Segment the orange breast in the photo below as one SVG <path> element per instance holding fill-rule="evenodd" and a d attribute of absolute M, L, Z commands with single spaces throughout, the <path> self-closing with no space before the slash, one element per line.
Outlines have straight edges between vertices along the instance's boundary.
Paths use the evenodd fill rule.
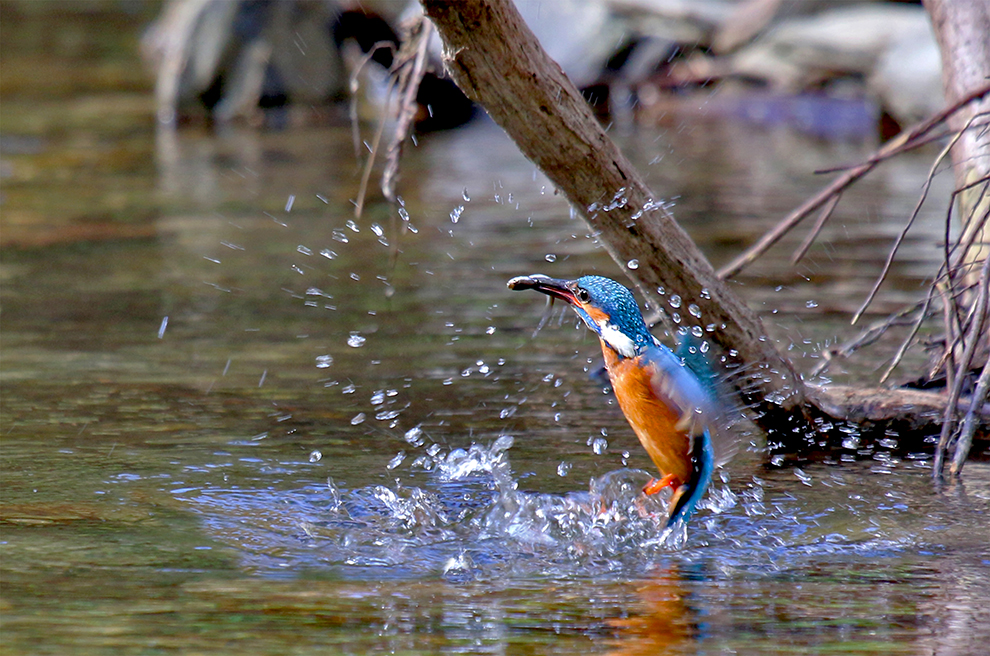
<path fill-rule="evenodd" d="M 682 482 L 690 481 L 691 471 L 690 453 L 691 449 L 690 436 L 675 429 L 680 417 L 677 411 L 668 405 L 656 394 L 652 381 L 653 372 L 650 367 L 642 367 L 641 358 L 621 358 L 610 348 L 603 344 L 606 367 L 619 405 L 641 443 L 662 475 L 672 474 Z"/>

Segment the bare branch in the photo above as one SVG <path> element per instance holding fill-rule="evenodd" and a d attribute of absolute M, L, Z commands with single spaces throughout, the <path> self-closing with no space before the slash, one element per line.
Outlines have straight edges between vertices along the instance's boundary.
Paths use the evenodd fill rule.
<path fill-rule="evenodd" d="M 896 239 L 889 253 L 881 272 L 864 302 L 852 318 L 851 322 L 854 326 L 872 302 L 888 273 L 899 248 L 918 215 L 923 204 L 927 197 L 937 168 L 949 153 L 952 145 L 957 142 L 963 132 L 958 132 L 950 143 L 940 153 L 930 168 L 918 200 L 908 220 Z"/>
<path fill-rule="evenodd" d="M 980 87 L 928 119 L 903 132 L 879 149 L 863 163 L 848 170 L 817 194 L 803 203 L 784 218 L 755 244 L 717 272 L 718 276 L 723 279 L 733 276 L 746 266 L 754 261 L 808 215 L 824 205 L 831 197 L 839 193 L 873 169 L 881 162 L 900 152 L 920 145 L 922 137 L 974 100 L 990 94 L 990 82 Z"/>
<path fill-rule="evenodd" d="M 403 144 L 411 131 L 417 108 L 417 93 L 425 71 L 427 52 L 432 25 L 425 17 L 419 17 L 409 30 L 409 34 L 398 54 L 396 63 L 393 67 L 393 75 L 398 71 L 399 79 L 400 99 L 396 124 L 386 155 L 385 168 L 383 172 L 381 185 L 384 196 L 390 201 L 395 201 L 395 183 L 397 179 Z"/>

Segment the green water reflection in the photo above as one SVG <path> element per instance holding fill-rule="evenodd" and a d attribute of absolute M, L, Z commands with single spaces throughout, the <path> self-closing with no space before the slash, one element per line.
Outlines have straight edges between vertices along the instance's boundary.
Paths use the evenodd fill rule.
<path fill-rule="evenodd" d="M 375 196 L 351 228 L 359 178 L 347 125 L 268 133 L 239 129 L 156 134 L 147 87 L 131 53 L 143 16 L 100 13 L 74 24 L 79 49 L 45 56 L 45 20 L 1 4 L 3 22 L 2 195 L 0 469 L 2 476 L 0 634 L 5 653 L 618 653 L 978 653 L 990 635 L 988 607 L 990 466 L 968 465 L 965 487 L 934 494 L 924 456 L 907 458 L 890 452 L 798 469 L 764 469 L 758 451 L 740 453 L 692 527 L 687 548 L 676 552 L 617 536 L 603 547 L 591 529 L 576 539 L 548 538 L 488 514 L 499 490 L 488 471 L 445 480 L 431 460 L 477 443 L 486 454 L 501 435 L 515 438 L 503 458 L 515 503 L 537 511 L 588 491 L 589 482 L 621 469 L 648 467 L 620 413 L 587 377 L 597 345 L 568 315 L 531 337 L 542 312 L 539 300 L 505 291 L 505 280 L 522 272 L 620 274 L 561 199 L 493 126 L 483 123 L 423 141 L 407 153 L 400 190 L 409 220 Z M 820 184 L 808 171 L 862 157 L 870 144 L 822 143 L 784 129 L 764 130 L 694 117 L 620 138 L 656 187 L 677 198 L 675 212 L 714 260 L 723 261 Z M 823 341 L 850 335 L 843 313 L 867 290 L 884 259 L 876 240 L 889 237 L 913 205 L 931 153 L 907 159 L 845 197 L 829 239 L 795 270 L 783 255 L 762 261 L 739 286 L 802 367 L 813 363 Z M 933 207 L 894 272 L 881 311 L 914 294 L 937 260 L 939 208 Z M 7 39 L 12 19 L 25 27 L 17 41 Z M 854 377 L 878 366 L 870 361 L 849 368 Z M 125 21 L 127 30 L 111 30 L 101 16 Z M 422 445 L 405 438 L 417 426 L 423 431 Z"/>

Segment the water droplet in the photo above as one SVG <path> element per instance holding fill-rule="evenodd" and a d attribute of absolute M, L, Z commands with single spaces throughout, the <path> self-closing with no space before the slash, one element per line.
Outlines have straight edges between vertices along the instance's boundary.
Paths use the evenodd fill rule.
<path fill-rule="evenodd" d="M 327 482 L 331 504 L 331 510 L 336 511 L 339 507 L 341 503 L 340 494 L 339 490 L 332 478 L 333 477 L 328 477 Z"/>
<path fill-rule="evenodd" d="M 556 254 L 550 253 L 549 253 L 545 255 L 545 260 L 550 263 L 556 262 L 557 258 Z"/>
<path fill-rule="evenodd" d="M 371 405 L 381 405 L 385 400 L 385 395 L 383 390 L 378 390 L 372 394 L 370 401 Z"/>
<path fill-rule="evenodd" d="M 346 223 L 345 226 L 357 234 L 361 230 L 353 219 L 349 219 Z"/>
<path fill-rule="evenodd" d="M 349 243 L 348 237 L 341 231 L 335 228 L 332 232 L 332 238 L 336 241 L 343 243 Z"/>
<path fill-rule="evenodd" d="M 382 226 L 376 223 L 372 223 L 370 227 L 371 230 L 377 237 L 382 238 L 384 234 L 384 230 Z"/>
<path fill-rule="evenodd" d="M 690 315 L 699 318 L 703 315 L 698 305 L 694 304 L 690 304 L 688 307 L 688 311 Z"/>
<path fill-rule="evenodd" d="M 638 259 L 632 259 L 627 262 L 627 266 L 630 270 L 634 270 L 638 269 L 640 264 L 639 263 Z"/>
<path fill-rule="evenodd" d="M 334 259 L 338 256 L 334 251 L 325 248 L 320 251 L 320 255 L 328 259 Z"/>
<path fill-rule="evenodd" d="M 332 365 L 333 361 L 333 357 L 328 354 L 324 355 L 320 355 L 316 357 L 316 367 L 322 369 L 328 368 Z"/>
<path fill-rule="evenodd" d="M 514 438 L 509 435 L 499 436 L 493 444 L 491 449 L 493 453 L 499 453 L 510 449 L 514 443 Z"/>
<path fill-rule="evenodd" d="M 572 468 L 573 464 L 569 462 L 561 461 L 557 468 L 557 475 L 561 477 L 565 477 L 569 472 Z"/>
<path fill-rule="evenodd" d="M 304 271 L 298 266 L 294 264 L 291 266 L 292 270 L 301 275 L 303 275 Z"/>
<path fill-rule="evenodd" d="M 352 333 L 347 341 L 348 346 L 355 348 L 359 348 L 366 342 L 366 338 L 356 333 Z"/>
<path fill-rule="evenodd" d="M 819 307 L 817 302 L 812 300 L 808 300 L 805 304 L 807 308 L 811 309 Z"/>
<path fill-rule="evenodd" d="M 424 443 L 423 432 L 421 427 L 417 426 L 410 429 L 403 435 L 406 442 L 414 446 L 419 447 Z"/>
<path fill-rule="evenodd" d="M 657 293 L 662 296 L 666 294 L 665 288 L 663 286 L 659 286 L 657 289 Z"/>
<path fill-rule="evenodd" d="M 351 425 L 358 425 L 364 422 L 366 418 L 365 413 L 361 412 L 354 416 L 350 421 Z"/>
<path fill-rule="evenodd" d="M 293 206 L 295 200 L 295 196 L 294 195 L 290 195 L 287 200 L 285 207 L 285 212 L 290 212 Z"/>
<path fill-rule="evenodd" d="M 675 294 L 670 297 L 669 302 L 670 307 L 675 308 L 680 308 L 682 304 L 682 300 L 680 296 Z"/>
<path fill-rule="evenodd" d="M 314 463 L 320 461 L 322 458 L 322 453 L 318 450 L 313 450 L 309 456 L 309 462 Z"/>
<path fill-rule="evenodd" d="M 298 252 L 305 255 L 310 256 L 312 255 L 312 250 L 307 247 L 303 245 L 298 245 L 297 248 L 297 252 Z"/>
<path fill-rule="evenodd" d="M 602 455 L 607 450 L 608 444 L 607 440 L 603 438 L 599 437 L 594 439 L 592 443 L 592 448 L 593 452 L 597 455 Z"/>
<path fill-rule="evenodd" d="M 695 337 L 701 338 L 704 334 L 702 327 L 698 326 L 691 326 L 691 334 Z"/>
<path fill-rule="evenodd" d="M 486 329 L 486 334 L 490 335 L 494 334 L 495 331 L 496 333 L 496 327 L 494 326 L 488 326 Z"/>
<path fill-rule="evenodd" d="M 473 561 L 467 553 L 462 552 L 455 557 L 449 558 L 443 566 L 443 575 L 450 576 L 469 571 L 474 565 Z"/>
<path fill-rule="evenodd" d="M 356 390 L 356 385 L 352 384 L 349 384 L 343 388 L 342 387 L 341 393 L 344 394 L 351 394 L 355 392 Z"/>
<path fill-rule="evenodd" d="M 406 453 L 403 451 L 399 451 L 389 462 L 386 466 L 388 470 L 392 470 L 399 466 L 403 462 L 406 457 Z"/>
<path fill-rule="evenodd" d="M 462 192 L 462 197 L 465 202 L 470 202 L 470 198 L 468 193 L 468 189 L 465 187 Z"/>
<path fill-rule="evenodd" d="M 451 222 L 457 224 L 464 210 L 464 205 L 458 205 L 449 214 Z"/>
<path fill-rule="evenodd" d="M 511 406 L 506 408 L 505 408 L 500 411 L 500 419 L 505 419 L 511 417 L 515 414 L 517 410 L 517 406 Z"/>
<path fill-rule="evenodd" d="M 710 291 L 706 288 L 702 288 L 701 292 L 700 293 L 700 297 L 707 300 L 711 298 Z"/>

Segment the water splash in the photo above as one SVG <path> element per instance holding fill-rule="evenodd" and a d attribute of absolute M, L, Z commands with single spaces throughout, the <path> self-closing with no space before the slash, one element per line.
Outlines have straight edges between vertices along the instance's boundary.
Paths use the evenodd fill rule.
<path fill-rule="evenodd" d="M 520 483 L 526 476 L 514 473 L 510 456 L 514 439 L 504 434 L 491 442 L 450 449 L 432 441 L 420 426 L 407 431 L 403 439 L 413 452 L 399 451 L 383 470 L 395 482 L 347 489 L 334 480 L 297 490 L 198 489 L 195 494 L 183 493 L 183 499 L 201 512 L 208 530 L 220 540 L 235 545 L 248 567 L 282 577 L 288 568 L 330 568 L 346 576 L 404 578 L 440 577 L 457 581 L 493 580 L 505 577 L 605 577 L 648 572 L 662 562 L 706 560 L 726 572 L 737 570 L 779 572 L 823 556 L 847 553 L 885 557 L 911 548 L 910 529 L 899 529 L 903 508 L 878 531 L 876 506 L 867 494 L 835 507 L 808 512 L 794 493 L 795 471 L 777 473 L 771 486 L 756 477 L 730 491 L 725 477 L 709 491 L 688 531 L 682 523 L 665 527 L 667 493 L 646 497 L 640 491 L 651 475 L 639 470 L 619 469 L 591 479 L 586 489 L 559 494 L 528 491 Z M 839 485 L 836 475 L 815 474 L 813 481 Z M 325 459 L 314 467 L 333 467 Z"/>

